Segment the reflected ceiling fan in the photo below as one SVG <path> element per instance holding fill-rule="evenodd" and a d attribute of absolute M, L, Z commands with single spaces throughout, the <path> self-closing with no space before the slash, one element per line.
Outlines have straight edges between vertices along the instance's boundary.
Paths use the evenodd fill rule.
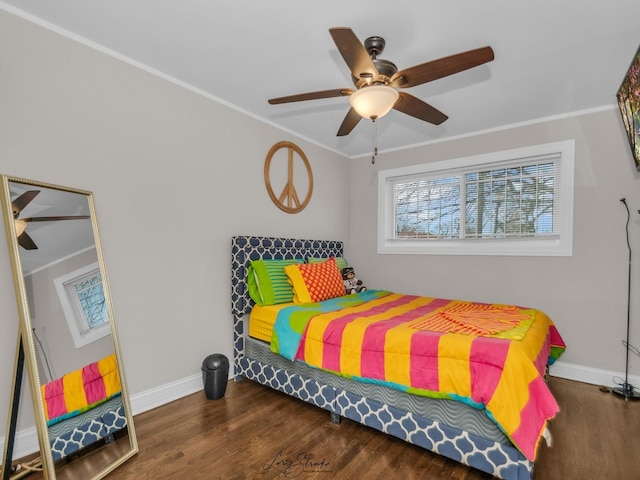
<path fill-rule="evenodd" d="M 344 96 L 348 96 L 351 107 L 337 132 L 337 136 L 344 136 L 349 134 L 363 117 L 374 121 L 393 109 L 438 126 L 449 117 L 434 107 L 412 95 L 398 90 L 413 87 L 481 65 L 494 60 L 494 53 L 491 47 L 487 46 L 424 63 L 399 71 L 393 62 L 378 58 L 385 46 L 385 40 L 379 36 L 369 37 L 362 44 L 350 28 L 340 27 L 328 29 L 343 58 L 350 70 L 355 89 L 347 88 L 319 91 L 293 95 L 267 100 L 271 105 Z"/>
<path fill-rule="evenodd" d="M 32 238 L 27 234 L 26 229 L 28 223 L 33 222 L 47 222 L 63 220 L 73 220 L 90 219 L 89 215 L 69 216 L 49 216 L 25 218 L 19 218 L 20 212 L 41 192 L 37 190 L 32 190 L 25 192 L 12 201 L 12 208 L 15 228 L 19 245 L 27 250 L 34 250 L 38 248 Z"/>

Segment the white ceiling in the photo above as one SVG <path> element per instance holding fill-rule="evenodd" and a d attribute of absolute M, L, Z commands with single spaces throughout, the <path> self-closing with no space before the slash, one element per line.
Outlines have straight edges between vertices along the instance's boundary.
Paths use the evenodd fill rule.
<path fill-rule="evenodd" d="M 378 121 L 378 148 L 382 152 L 534 120 L 615 105 L 615 93 L 640 42 L 640 0 L 500 0 L 362 1 L 326 0 L 313 3 L 299 0 L 246 1 L 162 0 L 115 0 L 103 1 L 69 0 L 0 0 L 0 8 L 17 14 L 170 79 L 221 102 L 348 157 L 371 155 L 373 129 L 370 121 L 362 120 L 349 136 L 338 138 L 336 132 L 349 107 L 346 97 L 271 106 L 266 99 L 311 91 L 353 87 L 348 69 L 328 33 L 330 27 L 351 27 L 360 40 L 376 35 L 386 38 L 386 48 L 381 57 L 393 61 L 401 69 L 489 44 L 495 52 L 494 61 L 471 70 L 406 90 L 446 113 L 450 118 L 438 127 L 394 111 Z"/>
<path fill-rule="evenodd" d="M 26 231 L 39 248 L 35 250 L 26 250 L 19 246 L 18 253 L 23 273 L 27 274 L 88 249 L 96 247 L 91 220 L 87 219 L 76 220 L 41 222 L 28 222 Z M 62 190 L 47 188 L 43 186 L 9 182 L 10 197 L 12 201 L 28 190 L 35 190 L 40 193 L 18 214 L 20 219 L 37 217 L 58 216 L 74 216 L 91 215 L 87 196 L 83 194 Z"/>

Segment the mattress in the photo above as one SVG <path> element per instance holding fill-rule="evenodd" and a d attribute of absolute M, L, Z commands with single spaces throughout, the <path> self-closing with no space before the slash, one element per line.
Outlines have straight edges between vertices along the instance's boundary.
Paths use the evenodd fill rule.
<path fill-rule="evenodd" d="M 361 382 L 338 376 L 309 366 L 300 362 L 292 362 L 281 356 L 271 351 L 268 343 L 249 337 L 245 337 L 245 356 L 251 359 L 296 373 L 302 376 L 333 387 L 337 389 L 344 390 L 392 406 L 402 409 L 424 418 L 435 420 L 446 425 L 450 425 L 504 445 L 511 445 L 510 441 L 491 419 L 483 412 L 463 403 L 451 400 L 417 396 L 384 386 Z"/>
<path fill-rule="evenodd" d="M 295 304 L 293 303 L 284 303 L 282 304 L 264 306 L 256 305 L 252 308 L 249 320 L 249 335 L 254 338 L 268 343 L 271 341 L 273 328 L 279 311 L 284 308 Z"/>

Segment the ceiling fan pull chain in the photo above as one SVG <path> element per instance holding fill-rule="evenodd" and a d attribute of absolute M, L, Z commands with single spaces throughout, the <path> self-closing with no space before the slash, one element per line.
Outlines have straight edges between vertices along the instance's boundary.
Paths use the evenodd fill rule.
<path fill-rule="evenodd" d="M 372 120 L 373 128 L 373 154 L 371 158 L 371 163 L 374 164 L 378 153 L 377 142 L 377 124 L 375 120 L 376 119 Z"/>

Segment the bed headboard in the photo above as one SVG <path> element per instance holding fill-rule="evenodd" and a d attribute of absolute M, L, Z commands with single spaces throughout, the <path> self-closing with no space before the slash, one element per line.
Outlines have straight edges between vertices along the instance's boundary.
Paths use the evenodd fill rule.
<path fill-rule="evenodd" d="M 231 260 L 232 286 L 231 298 L 233 315 L 238 316 L 249 312 L 253 304 L 248 292 L 247 281 L 247 270 L 251 260 L 266 259 L 286 259 L 316 257 L 343 256 L 343 242 L 337 241 L 294 239 L 274 237 L 240 236 L 233 236 L 232 241 L 232 256 Z"/>

